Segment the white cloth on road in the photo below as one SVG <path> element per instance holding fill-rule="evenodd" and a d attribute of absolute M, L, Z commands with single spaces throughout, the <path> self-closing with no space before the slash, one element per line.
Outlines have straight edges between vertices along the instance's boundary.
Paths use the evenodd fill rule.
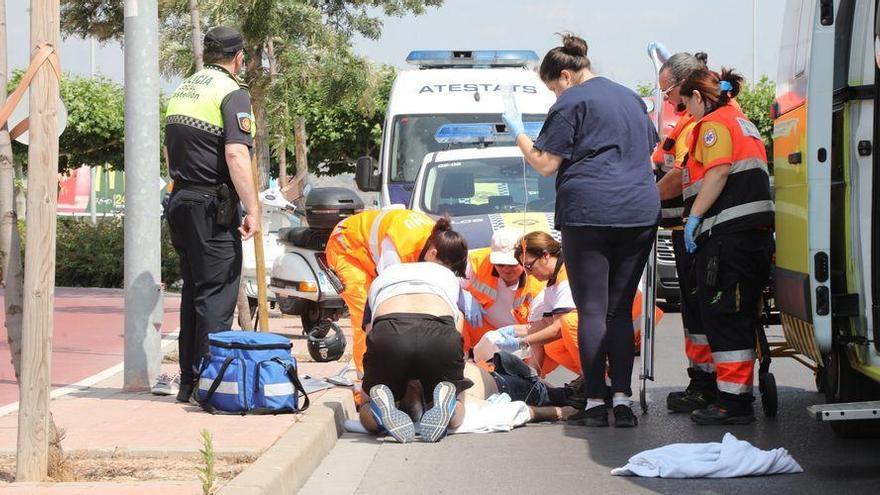
<path fill-rule="evenodd" d="M 511 401 L 507 394 L 494 394 L 485 401 L 479 401 L 465 402 L 465 415 L 462 424 L 455 430 L 449 430 L 449 434 L 480 433 L 506 432 L 526 423 L 532 418 L 527 403 L 520 401 Z M 345 431 L 355 433 L 368 433 L 359 420 L 346 420 L 343 426 Z"/>
<path fill-rule="evenodd" d="M 480 401 L 470 402 L 465 401 L 465 414 L 462 424 L 455 430 L 450 430 L 449 434 L 507 432 L 512 430 L 516 427 L 523 425 L 532 418 L 527 404 L 522 401 L 510 401 L 508 396 L 506 402 L 504 399 L 505 393 L 500 396 L 495 395 L 484 402 Z M 494 396 L 498 400 L 492 400 Z"/>
<path fill-rule="evenodd" d="M 683 443 L 673 444 L 642 452 L 630 458 L 627 464 L 620 468 L 612 469 L 611 475 L 671 478 L 727 478 L 804 472 L 802 468 L 783 447 L 767 451 L 756 448 L 746 441 L 740 440 L 730 433 L 726 433 L 721 442 L 687 444 Z"/>

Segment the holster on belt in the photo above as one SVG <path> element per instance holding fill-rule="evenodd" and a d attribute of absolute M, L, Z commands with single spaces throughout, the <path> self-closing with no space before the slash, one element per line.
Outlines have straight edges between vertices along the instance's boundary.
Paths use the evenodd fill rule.
<path fill-rule="evenodd" d="M 217 205 L 216 223 L 221 226 L 228 227 L 236 226 L 239 220 L 239 212 L 238 207 L 239 201 L 239 197 L 235 189 L 225 183 L 216 186 L 216 192 L 218 200 Z"/>

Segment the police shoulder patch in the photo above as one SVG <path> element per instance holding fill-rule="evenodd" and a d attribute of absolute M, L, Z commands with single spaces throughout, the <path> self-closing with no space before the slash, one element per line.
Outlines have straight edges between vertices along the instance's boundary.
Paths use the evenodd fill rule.
<path fill-rule="evenodd" d="M 237 115 L 237 120 L 240 130 L 246 133 L 250 133 L 252 129 L 253 125 L 253 119 L 251 114 L 246 112 L 238 112 Z"/>
<path fill-rule="evenodd" d="M 710 147 L 714 145 L 717 141 L 717 137 L 715 129 L 710 127 L 703 135 L 703 140 L 706 147 Z"/>

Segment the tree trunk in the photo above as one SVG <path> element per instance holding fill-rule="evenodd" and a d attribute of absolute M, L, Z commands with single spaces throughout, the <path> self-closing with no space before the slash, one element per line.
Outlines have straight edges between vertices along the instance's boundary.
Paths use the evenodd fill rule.
<path fill-rule="evenodd" d="M 304 202 L 303 192 L 308 180 L 307 136 L 304 117 L 296 117 L 294 126 L 296 169 L 296 174 L 292 182 L 295 184 L 291 189 L 295 190 L 293 196 L 296 200 L 296 207 L 304 209 Z"/>
<path fill-rule="evenodd" d="M 195 64 L 195 70 L 198 71 L 202 70 L 204 65 L 203 60 L 202 37 L 199 8 L 197 0 L 188 0 L 188 4 L 191 18 L 191 41 Z"/>
<path fill-rule="evenodd" d="M 279 169 L 278 180 L 279 189 L 283 192 L 288 184 L 286 150 L 285 130 L 281 130 L 281 134 L 278 141 L 275 151 Z M 270 77 L 273 82 L 278 74 L 277 59 L 275 55 L 274 43 L 271 37 L 269 37 L 266 44 L 267 52 L 267 58 L 269 65 Z"/>
<path fill-rule="evenodd" d="M 270 156 L 270 152 L 268 140 L 268 121 L 265 102 L 266 94 L 266 80 L 262 64 L 265 40 L 245 39 L 245 47 L 247 56 L 246 69 L 246 80 L 250 86 L 251 100 L 257 127 L 254 146 L 257 160 L 259 180 L 256 186 L 258 193 L 268 188 Z"/>
<path fill-rule="evenodd" d="M 253 321 L 250 306 L 246 292 L 245 282 L 243 280 L 240 284 L 237 300 L 238 319 L 239 325 L 242 330 L 253 330 Z"/>

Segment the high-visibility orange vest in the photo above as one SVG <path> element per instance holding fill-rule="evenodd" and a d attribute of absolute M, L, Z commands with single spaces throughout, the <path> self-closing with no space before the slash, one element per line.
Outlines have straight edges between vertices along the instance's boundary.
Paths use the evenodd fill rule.
<path fill-rule="evenodd" d="M 689 136 L 685 131 L 689 129 L 694 119 L 690 114 L 684 113 L 679 119 L 671 132 L 657 146 L 652 156 L 652 162 L 659 168 L 658 180 L 677 166 L 676 157 L 679 140 L 687 140 Z M 683 225 L 684 204 L 681 195 L 667 200 L 661 200 L 661 212 L 662 216 L 660 226 L 666 228 L 679 227 Z"/>
<path fill-rule="evenodd" d="M 704 213 L 697 240 L 705 240 L 714 233 L 733 232 L 773 226 L 774 207 L 771 198 L 765 146 L 760 134 L 754 124 L 732 103 L 717 109 L 703 117 L 694 127 L 683 185 L 683 195 L 685 203 L 685 215 L 689 215 L 691 209 L 702 186 L 704 175 L 708 167 L 723 163 L 730 163 L 730 170 L 724 188 L 709 210 Z M 730 155 L 711 163 L 701 163 L 698 159 L 720 140 L 713 128 L 706 126 L 711 123 L 721 124 L 730 133 Z"/>
<path fill-rule="evenodd" d="M 497 299 L 498 291 L 499 277 L 493 265 L 489 259 L 491 251 L 490 247 L 470 251 L 469 258 L 473 274 L 473 280 L 469 280 L 468 289 L 480 303 L 482 307 L 487 309 L 493 305 Z M 515 293 L 511 313 L 519 324 L 528 323 L 532 300 L 543 290 L 546 284 L 539 281 L 533 277 L 523 274 L 521 281 Z"/>
<path fill-rule="evenodd" d="M 372 224 L 379 214 L 381 210 L 367 210 L 342 220 L 335 226 L 328 242 L 326 253 L 331 267 L 336 264 L 335 258 L 344 254 L 357 260 L 359 265 L 375 277 L 375 269 L 369 270 L 367 268 L 374 265 L 368 249 L 368 241 Z"/>
<path fill-rule="evenodd" d="M 402 262 L 417 262 L 433 229 L 435 222 L 432 218 L 422 213 L 409 210 L 367 210 L 340 221 L 334 229 L 327 246 L 335 242 L 348 255 L 358 260 L 360 265 L 373 277 L 377 276 L 376 268 L 381 255 L 381 243 L 387 237 L 391 240 Z M 328 248 L 328 261 L 333 264 L 329 254 L 331 250 Z"/>

